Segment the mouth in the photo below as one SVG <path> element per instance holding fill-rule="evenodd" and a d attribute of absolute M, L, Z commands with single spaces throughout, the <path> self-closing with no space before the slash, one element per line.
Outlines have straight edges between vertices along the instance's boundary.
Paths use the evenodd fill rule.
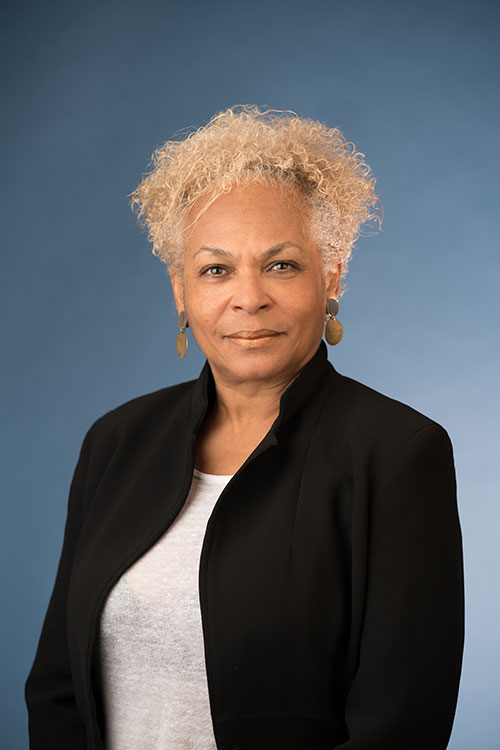
<path fill-rule="evenodd" d="M 225 336 L 227 338 L 245 340 L 249 340 L 249 341 L 261 339 L 267 339 L 271 337 L 279 336 L 281 332 L 273 330 L 267 329 L 260 329 L 256 330 L 241 330 Z"/>

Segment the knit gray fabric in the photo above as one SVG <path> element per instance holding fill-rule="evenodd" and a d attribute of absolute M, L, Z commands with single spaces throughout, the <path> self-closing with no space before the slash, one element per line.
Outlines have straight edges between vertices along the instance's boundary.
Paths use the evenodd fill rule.
<path fill-rule="evenodd" d="M 207 523 L 217 499 L 231 477 L 201 473 L 195 469 L 189 494 L 181 511 L 167 532 L 137 561 L 121 576 L 108 595 L 101 615 L 98 646 L 101 663 L 103 696 L 106 722 L 105 750 L 216 750 L 208 695 L 198 583 L 200 553 Z"/>

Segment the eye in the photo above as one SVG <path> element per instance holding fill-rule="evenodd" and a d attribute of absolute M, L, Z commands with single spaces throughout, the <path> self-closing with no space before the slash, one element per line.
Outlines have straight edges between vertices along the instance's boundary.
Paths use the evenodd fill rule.
<path fill-rule="evenodd" d="M 270 270 L 286 271 L 291 270 L 296 270 L 298 265 L 289 261 L 277 261 L 270 266 Z"/>
<path fill-rule="evenodd" d="M 203 268 L 200 272 L 200 276 L 204 275 L 211 276 L 218 276 L 222 275 L 225 270 L 223 266 L 215 264 Z"/>

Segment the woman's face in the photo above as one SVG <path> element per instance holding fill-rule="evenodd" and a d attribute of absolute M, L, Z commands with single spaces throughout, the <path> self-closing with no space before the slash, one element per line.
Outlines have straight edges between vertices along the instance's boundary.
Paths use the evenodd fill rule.
<path fill-rule="evenodd" d="M 326 284 L 323 276 L 318 248 L 306 232 L 302 213 L 296 200 L 285 202 L 276 187 L 254 183 L 244 188 L 234 187 L 229 193 L 219 196 L 199 218 L 189 232 L 185 249 L 183 277 L 170 274 L 177 308 L 186 311 L 190 329 L 210 364 L 215 378 L 229 384 L 240 384 L 252 381 L 270 385 L 290 382 L 316 351 L 322 337 L 327 299 L 337 294 L 340 265 Z M 194 207 L 188 221 L 192 220 L 200 208 L 201 204 Z"/>

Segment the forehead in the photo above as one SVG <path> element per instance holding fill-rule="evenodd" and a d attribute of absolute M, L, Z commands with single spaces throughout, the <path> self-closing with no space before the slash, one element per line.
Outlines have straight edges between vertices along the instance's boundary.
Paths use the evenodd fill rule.
<path fill-rule="evenodd" d="M 206 197 L 194 204 L 187 216 L 188 227 L 187 236 L 189 244 L 204 241 L 207 235 L 230 238 L 232 236 L 259 237 L 264 241 L 270 241 L 276 237 L 276 242 L 291 238 L 278 236 L 285 230 L 295 237 L 305 237 L 307 212 L 297 188 L 289 186 L 281 187 L 259 183 L 254 183 L 241 187 L 235 186 L 227 193 L 216 195 L 214 190 Z"/>

